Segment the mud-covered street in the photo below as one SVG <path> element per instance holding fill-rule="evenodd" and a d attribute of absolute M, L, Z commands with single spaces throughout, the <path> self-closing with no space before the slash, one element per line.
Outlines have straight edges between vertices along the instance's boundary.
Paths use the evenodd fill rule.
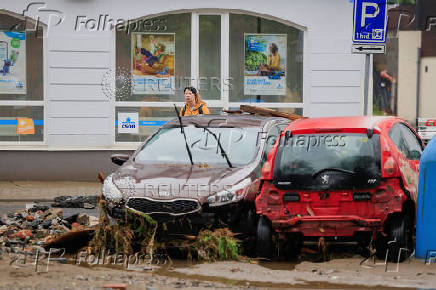
<path fill-rule="evenodd" d="M 360 266 L 361 257 L 357 256 L 343 259 L 339 258 L 324 263 L 315 263 L 306 261 L 298 262 L 269 262 L 259 263 L 255 261 L 232 261 L 209 263 L 189 263 L 184 260 L 176 260 L 163 266 L 146 266 L 136 270 L 124 270 L 122 266 L 95 265 L 91 266 L 86 264 L 74 265 L 74 258 L 70 259 L 69 264 L 62 264 L 55 262 L 50 262 L 47 273 L 46 263 L 42 262 L 35 273 L 35 266 L 29 263 L 22 265 L 15 263 L 9 265 L 9 257 L 4 253 L 0 265 L 0 288 L 5 289 L 100 289 L 105 286 L 109 288 L 120 286 L 129 289 L 163 289 L 186 288 L 195 289 L 212 288 L 283 288 L 306 289 L 320 288 L 329 289 L 392 289 L 396 288 L 409 289 L 423 288 L 430 289 L 436 285 L 436 265 L 425 265 L 422 261 L 413 260 L 409 263 L 401 263 L 397 273 L 395 264 L 389 264 L 386 273 L 384 265 L 369 265 Z"/>
<path fill-rule="evenodd" d="M 20 201 L 0 203 L 0 215 L 5 223 L 2 227 L 0 270 L 0 289 L 68 289 L 83 288 L 87 289 L 116 288 L 138 289 L 209 288 L 282 288 L 307 289 L 317 288 L 332 289 L 392 289 L 397 288 L 412 289 L 421 288 L 430 289 L 436 286 L 436 264 L 413 258 L 399 264 L 390 262 L 386 264 L 382 260 L 371 258 L 367 260 L 359 254 L 358 245 L 351 243 L 334 244 L 327 243 L 325 256 L 320 252 L 317 243 L 305 244 L 297 258 L 287 260 L 279 253 L 272 261 L 240 255 L 234 260 L 207 262 L 201 262 L 196 257 L 191 258 L 180 252 L 170 251 L 164 254 L 155 253 L 131 260 L 132 256 L 122 254 L 118 259 L 111 253 L 92 255 L 89 247 L 76 248 L 74 253 L 53 252 L 48 256 L 48 249 L 41 248 L 51 235 L 55 237 L 65 235 L 95 227 L 90 222 L 96 220 L 100 213 L 100 208 L 92 204 L 84 206 L 77 197 L 72 197 L 65 202 L 65 198 L 56 200 L 64 202 L 31 202 L 27 199 Z M 33 235 L 29 238 L 16 233 L 28 233 L 24 228 L 32 229 L 31 218 L 40 215 L 37 227 L 42 230 L 29 230 Z M 74 245 L 68 241 L 65 245 L 74 249 Z M 38 237 L 39 232 L 48 234 Z M 35 250 L 40 251 L 39 256 L 35 255 Z M 74 223 L 70 217 L 76 217 Z M 78 213 L 83 218 L 77 218 Z M 49 219 L 51 223 L 44 224 Z"/>

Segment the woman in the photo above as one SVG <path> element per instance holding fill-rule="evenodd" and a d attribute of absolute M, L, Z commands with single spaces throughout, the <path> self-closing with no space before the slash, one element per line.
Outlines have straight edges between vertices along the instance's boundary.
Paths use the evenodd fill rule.
<path fill-rule="evenodd" d="M 278 52 L 278 47 L 275 43 L 271 43 L 269 47 L 269 54 L 267 58 L 267 63 L 261 64 L 259 68 L 259 70 L 257 74 L 259 76 L 265 76 L 274 75 L 281 71 L 282 69 L 280 65 L 280 55 Z"/>
<path fill-rule="evenodd" d="M 180 116 L 191 116 L 205 114 L 210 114 L 209 110 L 207 107 L 206 103 L 201 99 L 200 95 L 197 90 L 193 87 L 186 87 L 184 90 L 185 101 L 185 105 L 180 112 Z"/>

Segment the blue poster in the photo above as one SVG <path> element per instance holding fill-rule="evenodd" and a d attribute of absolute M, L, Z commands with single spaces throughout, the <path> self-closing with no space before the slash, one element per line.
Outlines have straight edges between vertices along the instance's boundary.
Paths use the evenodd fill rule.
<path fill-rule="evenodd" d="M 0 31 L 0 94 L 26 94 L 26 37 L 25 32 L 20 32 Z"/>
<path fill-rule="evenodd" d="M 286 68 L 287 46 L 287 34 L 245 34 L 244 81 L 244 95 L 286 95 Z"/>

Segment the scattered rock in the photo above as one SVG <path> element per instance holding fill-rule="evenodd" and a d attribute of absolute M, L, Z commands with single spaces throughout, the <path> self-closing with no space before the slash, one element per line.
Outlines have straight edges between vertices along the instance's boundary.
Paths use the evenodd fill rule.
<path fill-rule="evenodd" d="M 26 239 L 26 237 L 32 238 L 31 237 L 33 236 L 32 231 L 28 230 L 21 230 L 12 235 L 12 237 L 22 239 L 22 240 Z"/>
<path fill-rule="evenodd" d="M 49 210 L 53 216 L 54 215 L 55 215 L 61 218 L 63 217 L 63 209 L 61 208 L 53 208 Z"/>
<path fill-rule="evenodd" d="M 36 231 L 35 237 L 38 238 L 42 238 L 48 236 L 49 232 L 49 230 L 45 229 L 40 229 Z"/>
<path fill-rule="evenodd" d="M 73 225 L 72 226 L 71 230 L 74 232 L 78 231 L 82 231 L 84 228 L 84 226 L 76 222 L 75 222 L 71 224 Z"/>
<path fill-rule="evenodd" d="M 71 223 L 66 220 L 61 220 L 61 224 L 65 226 L 70 229 L 71 229 Z"/>
<path fill-rule="evenodd" d="M 8 229 L 9 227 L 7 225 L 3 225 L 1 226 L 0 227 L 0 235 L 4 235 L 2 234 L 5 233 Z"/>
<path fill-rule="evenodd" d="M 191 283 L 191 287 L 199 287 L 200 283 L 199 281 L 192 281 Z"/>
<path fill-rule="evenodd" d="M 89 227 L 94 227 L 98 225 L 99 223 L 99 218 L 94 216 L 89 216 Z"/>
<path fill-rule="evenodd" d="M 32 224 L 31 223 L 26 221 L 27 222 L 25 222 L 21 224 L 21 228 L 29 230 L 32 230 L 33 228 Z"/>
<path fill-rule="evenodd" d="M 61 197 L 56 197 L 54 201 L 55 201 L 52 205 L 53 207 L 72 208 L 84 208 L 85 204 L 92 205 L 95 207 L 97 203 L 97 196 L 59 196 Z"/>
<path fill-rule="evenodd" d="M 88 225 L 89 223 L 89 216 L 86 214 L 79 214 L 77 217 L 76 222 L 82 225 Z"/>
<path fill-rule="evenodd" d="M 27 215 L 26 217 L 26 221 L 32 221 L 36 218 L 32 215 Z"/>
<path fill-rule="evenodd" d="M 88 209 L 93 209 L 97 206 L 95 204 L 85 203 L 84 202 L 83 208 Z"/>
<path fill-rule="evenodd" d="M 72 223 L 77 221 L 77 216 L 80 214 L 74 214 L 72 215 L 66 216 L 65 215 L 64 220 L 70 223 L 71 225 Z"/>
<path fill-rule="evenodd" d="M 59 216 L 52 214 L 50 214 L 48 215 L 43 219 L 46 221 L 51 221 Z"/>
<path fill-rule="evenodd" d="M 46 220 L 41 223 L 41 224 L 43 228 L 47 229 L 51 226 L 52 222 L 51 220 Z"/>
<path fill-rule="evenodd" d="M 38 211 L 40 211 L 44 212 L 48 210 L 49 208 L 48 206 L 42 205 L 44 206 L 39 205 L 35 205 L 27 211 L 34 213 Z"/>

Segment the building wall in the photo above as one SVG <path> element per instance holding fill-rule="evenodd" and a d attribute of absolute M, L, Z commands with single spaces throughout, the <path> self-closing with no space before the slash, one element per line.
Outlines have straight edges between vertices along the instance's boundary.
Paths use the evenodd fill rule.
<path fill-rule="evenodd" d="M 107 1 L 52 1 L 46 1 L 48 8 L 56 9 L 64 13 L 65 19 L 60 25 L 53 27 L 48 23 L 49 32 L 45 47 L 46 81 L 45 99 L 46 103 L 46 145 L 54 149 L 59 147 L 110 148 L 114 146 L 114 104 L 102 93 L 101 84 L 104 74 L 110 70 L 115 71 L 115 35 L 113 31 L 86 32 L 74 30 L 77 15 L 83 15 L 97 19 L 100 14 L 107 14 L 112 18 L 132 19 L 178 10 L 216 9 L 241 11 L 248 11 L 290 22 L 305 29 L 304 69 L 303 80 L 304 114 L 308 116 L 322 116 L 343 115 L 345 111 L 349 116 L 362 114 L 361 101 L 361 91 L 363 56 L 351 54 L 352 2 L 340 0 L 319 1 L 289 0 L 276 1 L 272 4 L 261 0 L 249 1 L 160 1 L 158 6 L 155 1 L 141 1 L 137 0 L 126 2 L 113 0 Z M 19 14 L 26 7 L 17 1 L 7 0 L 2 3 L 5 8 Z M 31 16 L 44 18 L 41 12 L 30 9 L 27 13 Z M 328 25 L 319 20 L 329 18 Z"/>
<path fill-rule="evenodd" d="M 436 97 L 435 92 L 436 70 L 436 57 L 423 57 L 421 60 L 421 76 L 420 99 L 420 117 L 425 118 L 436 118 Z"/>
<path fill-rule="evenodd" d="M 418 49 L 421 44 L 421 31 L 400 31 L 399 34 L 398 68 L 398 93 L 397 114 L 401 117 L 412 123 L 416 123 L 416 103 L 417 81 L 417 73 Z"/>
<path fill-rule="evenodd" d="M 345 0 L 279 0 L 272 2 L 259 0 L 243 1 L 223 0 L 219 1 L 203 0 L 174 1 L 166 0 L 159 1 L 143 0 L 120 1 L 112 0 L 74 1 L 68 0 L 46 0 L 44 8 L 58 10 L 64 15 L 64 22 L 54 27 L 55 18 L 51 20 L 47 11 L 36 6 L 27 7 L 26 15 L 47 24 L 47 36 L 44 40 L 44 143 L 30 146 L 24 144 L 0 145 L 0 154 L 16 165 L 12 168 L 0 167 L 0 179 L 27 180 L 31 179 L 60 180 L 65 179 L 95 180 L 95 171 L 100 168 L 111 168 L 107 162 L 110 150 L 124 149 L 133 150 L 138 144 L 125 144 L 115 143 L 114 129 L 115 117 L 115 102 L 103 93 L 101 85 L 104 78 L 115 71 L 115 31 L 75 31 L 76 17 L 80 15 L 96 19 L 102 14 L 114 19 L 124 19 L 129 20 L 177 11 L 205 11 L 247 13 L 287 23 L 304 30 L 303 91 L 304 115 L 311 117 L 345 115 L 361 115 L 363 111 L 363 89 L 364 55 L 351 54 L 352 20 L 353 3 Z M 1 8 L 21 15 L 27 4 L 13 0 L 2 0 Z M 16 146 L 25 146 L 29 151 L 10 151 Z M 74 158 L 74 166 L 65 166 L 70 158 Z M 24 171 L 19 168 L 33 168 Z M 57 158 L 62 162 L 54 162 Z"/>
<path fill-rule="evenodd" d="M 21 180 L 25 181 L 29 180 L 50 181 L 98 181 L 97 176 L 98 172 L 102 172 L 106 176 L 117 169 L 118 165 L 113 164 L 110 158 L 111 154 L 132 154 L 132 151 L 50 151 L 31 151 L 12 150 L 5 152 L 0 152 L 2 160 L 2 164 L 8 164 L 0 167 L 0 180 Z"/>

